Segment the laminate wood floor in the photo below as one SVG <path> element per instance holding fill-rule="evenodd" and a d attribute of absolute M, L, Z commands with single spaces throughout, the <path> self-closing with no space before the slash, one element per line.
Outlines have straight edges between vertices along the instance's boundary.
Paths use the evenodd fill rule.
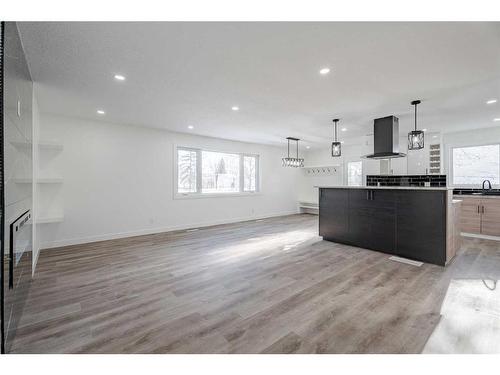
<path fill-rule="evenodd" d="M 500 279 L 500 242 L 466 239 L 454 262 L 446 268 L 428 264 L 418 267 L 391 261 L 386 254 L 324 241 L 318 235 L 318 217 L 310 215 L 293 215 L 284 217 L 212 227 L 193 231 L 180 231 L 115 240 L 42 251 L 33 283 L 11 351 L 17 353 L 420 353 L 440 320 L 440 307 L 452 279 Z"/>

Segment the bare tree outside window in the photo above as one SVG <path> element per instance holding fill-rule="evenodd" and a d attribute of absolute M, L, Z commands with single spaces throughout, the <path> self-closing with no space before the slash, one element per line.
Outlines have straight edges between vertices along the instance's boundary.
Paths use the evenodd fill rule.
<path fill-rule="evenodd" d="M 197 155 L 196 151 L 182 149 L 178 149 L 177 153 L 178 165 L 178 193 L 191 193 L 196 192 L 197 179 L 196 172 L 197 159 Z"/>
<path fill-rule="evenodd" d="M 235 192 L 239 192 L 239 178 L 240 174 L 239 165 L 239 159 L 241 155 L 207 151 L 202 151 L 202 193 L 214 193 Z"/>
<path fill-rule="evenodd" d="M 243 160 L 244 180 L 244 191 L 256 191 L 256 156 L 244 156 Z"/>

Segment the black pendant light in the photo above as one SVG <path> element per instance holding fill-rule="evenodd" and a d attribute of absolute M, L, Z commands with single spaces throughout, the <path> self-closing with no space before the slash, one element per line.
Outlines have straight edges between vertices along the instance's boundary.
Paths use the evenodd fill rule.
<path fill-rule="evenodd" d="M 409 132 L 408 135 L 408 149 L 411 150 L 418 150 L 424 148 L 424 132 L 421 130 L 417 130 L 417 105 L 421 103 L 421 101 L 420 100 L 416 100 L 411 102 L 411 105 L 414 105 L 415 109 L 415 126 L 414 130 Z"/>
<path fill-rule="evenodd" d="M 298 143 L 300 139 L 299 139 L 292 137 L 287 137 L 288 145 L 288 154 L 286 158 L 282 158 L 282 162 L 284 167 L 304 167 L 304 160 L 303 158 L 299 158 L 298 153 Z M 296 143 L 296 157 L 290 157 L 290 141 L 295 141 Z"/>
<path fill-rule="evenodd" d="M 339 119 L 335 119 L 333 120 L 334 124 L 334 132 L 333 137 L 334 135 L 334 139 L 331 146 L 331 153 L 332 157 L 340 157 L 341 155 L 341 142 L 338 141 L 337 136 L 337 128 Z"/>

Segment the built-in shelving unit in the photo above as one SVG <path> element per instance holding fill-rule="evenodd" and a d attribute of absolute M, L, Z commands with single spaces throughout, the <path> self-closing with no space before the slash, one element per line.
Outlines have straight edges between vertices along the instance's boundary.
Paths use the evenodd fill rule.
<path fill-rule="evenodd" d="M 56 141 L 40 141 L 38 144 L 38 170 L 41 175 L 37 177 L 37 184 L 41 184 L 45 187 L 39 189 L 39 200 L 37 205 L 36 222 L 38 224 L 48 225 L 60 223 L 64 221 L 64 212 L 62 196 L 62 189 L 58 187 L 64 185 L 64 178 L 60 174 L 60 157 L 64 149 L 64 145 Z"/>
<path fill-rule="evenodd" d="M 429 173 L 432 174 L 440 174 L 441 172 L 441 146 L 438 142 L 437 144 L 431 144 L 429 147 Z"/>

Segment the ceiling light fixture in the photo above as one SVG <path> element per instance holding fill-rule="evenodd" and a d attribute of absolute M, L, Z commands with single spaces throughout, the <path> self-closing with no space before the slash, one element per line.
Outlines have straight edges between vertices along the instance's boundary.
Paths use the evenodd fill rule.
<path fill-rule="evenodd" d="M 115 74 L 114 77 L 116 80 L 120 81 L 124 81 L 126 79 L 125 76 L 119 74 Z"/>
<path fill-rule="evenodd" d="M 304 167 L 304 160 L 303 158 L 299 158 L 298 149 L 298 144 L 300 139 L 292 137 L 287 137 L 288 145 L 288 152 L 287 156 L 288 157 L 282 158 L 282 165 L 285 167 Z M 296 156 L 295 158 L 291 157 L 290 156 L 290 141 L 295 141 L 296 143 Z"/>
<path fill-rule="evenodd" d="M 191 125 L 190 126 L 189 124 L 188 129 L 192 129 L 195 127 Z"/>
<path fill-rule="evenodd" d="M 486 104 L 493 104 L 497 102 L 497 99 L 491 99 L 487 101 Z"/>
<path fill-rule="evenodd" d="M 494 120 L 492 121 L 499 122 L 500 120 L 500 118 L 494 118 Z"/>
<path fill-rule="evenodd" d="M 234 111 L 238 111 L 239 109 L 239 107 L 237 106 L 233 106 L 231 109 Z"/>
<path fill-rule="evenodd" d="M 347 127 L 346 129 L 345 127 L 340 130 L 344 132 L 347 131 Z"/>
<path fill-rule="evenodd" d="M 97 110 L 96 112 L 98 113 L 96 114 L 103 115 L 105 114 L 105 111 L 103 110 Z"/>
<path fill-rule="evenodd" d="M 423 129 L 421 130 L 425 132 L 428 130 L 425 128 Z"/>
<path fill-rule="evenodd" d="M 424 148 L 424 131 L 418 130 L 417 129 L 417 107 L 421 102 L 420 100 L 416 100 L 411 102 L 411 103 L 415 108 L 415 126 L 414 131 L 410 131 L 408 134 L 408 149 L 411 150 L 418 150 Z"/>
<path fill-rule="evenodd" d="M 333 122 L 334 122 L 333 137 L 333 141 L 331 145 L 331 156 L 334 157 L 340 157 L 341 155 L 341 142 L 338 141 L 337 135 L 337 131 L 338 123 L 339 119 L 334 119 Z"/>
<path fill-rule="evenodd" d="M 330 71 L 330 69 L 328 68 L 322 68 L 322 70 L 321 68 L 319 72 L 321 75 L 325 75 L 329 73 Z"/>
<path fill-rule="evenodd" d="M 310 149 L 310 146 L 306 146 L 306 149 Z"/>

